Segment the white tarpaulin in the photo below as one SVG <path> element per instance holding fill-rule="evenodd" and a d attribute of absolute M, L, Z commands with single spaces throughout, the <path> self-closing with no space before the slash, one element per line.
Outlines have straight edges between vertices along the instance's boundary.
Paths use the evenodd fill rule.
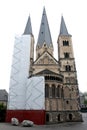
<path fill-rule="evenodd" d="M 44 83 L 44 78 L 43 76 L 37 77 L 33 77 L 28 79 L 29 75 L 30 59 L 30 52 L 31 36 L 29 35 L 24 35 L 20 37 L 17 37 L 15 40 L 15 42 L 13 58 L 11 74 L 10 83 L 8 99 L 8 110 L 32 110 L 41 110 L 45 109 L 45 100 L 44 91 L 44 87 L 45 81 Z"/>
<path fill-rule="evenodd" d="M 30 56 L 30 50 L 31 36 L 29 35 L 24 35 L 20 37 L 16 37 L 15 40 L 14 50 L 13 57 L 12 68 L 11 72 L 10 85 L 9 89 L 8 104 L 8 109 L 25 109 L 25 103 L 26 93 L 25 95 L 26 91 L 26 85 L 29 74 Z"/>
<path fill-rule="evenodd" d="M 42 76 L 38 77 L 33 77 L 29 79 L 28 78 L 26 89 L 26 109 L 31 110 L 44 110 L 45 108 L 45 100 L 44 85 L 44 77 Z"/>

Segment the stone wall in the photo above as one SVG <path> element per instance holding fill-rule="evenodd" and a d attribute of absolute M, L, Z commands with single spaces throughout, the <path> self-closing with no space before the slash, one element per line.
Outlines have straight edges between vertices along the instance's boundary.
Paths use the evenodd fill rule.
<path fill-rule="evenodd" d="M 50 111 L 46 112 L 46 124 L 50 124 L 54 123 L 52 124 L 56 123 L 69 122 L 71 122 L 82 121 L 82 117 L 80 113 L 76 111 L 55 111 L 49 112 Z"/>

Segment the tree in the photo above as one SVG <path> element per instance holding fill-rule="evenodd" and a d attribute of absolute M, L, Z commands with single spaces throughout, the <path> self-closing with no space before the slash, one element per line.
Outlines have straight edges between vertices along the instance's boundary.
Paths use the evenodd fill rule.
<path fill-rule="evenodd" d="M 85 96 L 84 104 L 87 105 L 87 92 L 84 92 L 84 98 Z"/>
<path fill-rule="evenodd" d="M 84 96 L 87 96 L 87 92 L 84 92 Z"/>
<path fill-rule="evenodd" d="M 6 105 L 5 107 L 3 103 L 0 103 L 0 110 L 5 110 L 6 109 Z"/>
<path fill-rule="evenodd" d="M 0 122 L 4 122 L 5 121 L 6 113 L 6 105 L 5 107 L 4 103 L 0 103 Z"/>
<path fill-rule="evenodd" d="M 87 99 L 85 99 L 84 102 L 85 105 L 87 105 Z"/>

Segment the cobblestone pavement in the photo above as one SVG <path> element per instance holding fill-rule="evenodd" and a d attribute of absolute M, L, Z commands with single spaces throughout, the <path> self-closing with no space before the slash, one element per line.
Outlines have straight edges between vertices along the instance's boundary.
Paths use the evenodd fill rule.
<path fill-rule="evenodd" d="M 17 126 L 13 126 L 9 123 L 0 123 L 0 130 L 28 130 L 26 129 L 31 130 L 87 130 L 87 113 L 83 113 L 82 116 L 83 114 L 83 118 L 84 122 L 77 122 L 69 123 L 71 122 L 67 123 L 60 124 L 50 125 L 46 125 L 42 126 L 40 125 L 41 126 L 36 125 L 33 127 L 27 127 Z"/>

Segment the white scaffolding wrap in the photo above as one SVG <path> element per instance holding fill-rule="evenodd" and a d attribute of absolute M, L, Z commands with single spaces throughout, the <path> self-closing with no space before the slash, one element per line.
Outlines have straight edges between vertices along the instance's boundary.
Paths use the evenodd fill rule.
<path fill-rule="evenodd" d="M 31 36 L 29 35 L 24 35 L 20 37 L 16 37 L 15 40 L 14 50 L 13 57 L 12 67 L 11 72 L 10 85 L 9 89 L 8 104 L 8 109 L 25 109 L 25 105 L 26 93 L 25 95 L 26 91 L 26 85 L 29 74 L 30 56 L 30 50 Z"/>
<path fill-rule="evenodd" d="M 45 86 L 44 83 L 44 77 L 42 76 L 38 77 L 33 77 L 29 79 L 28 79 L 27 83 L 26 94 L 26 109 L 29 110 L 44 110 L 45 108 L 45 99 L 44 86 Z"/>
<path fill-rule="evenodd" d="M 29 75 L 30 59 L 30 53 L 31 45 L 30 47 L 31 41 L 31 36 L 29 35 L 24 35 L 20 37 L 17 37 L 15 40 L 15 42 L 13 58 L 11 74 L 10 83 L 8 99 L 8 108 L 6 109 L 11 110 L 41 110 L 45 109 L 45 102 L 44 87 L 45 85 L 44 78 L 43 76 L 37 77 L 33 77 L 28 79 Z"/>

